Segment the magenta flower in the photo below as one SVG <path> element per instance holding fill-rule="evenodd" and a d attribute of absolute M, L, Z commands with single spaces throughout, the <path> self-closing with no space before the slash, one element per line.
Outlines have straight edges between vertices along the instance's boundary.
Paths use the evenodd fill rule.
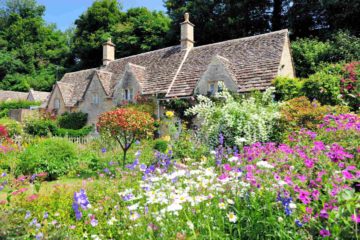
<path fill-rule="evenodd" d="M 306 191 L 302 190 L 300 190 L 298 198 L 305 204 L 309 204 L 311 201 L 310 196 L 309 198 L 310 193 Z"/>
<path fill-rule="evenodd" d="M 356 223 L 360 223 L 360 215 L 353 214 L 351 217 L 352 220 Z"/>
<path fill-rule="evenodd" d="M 348 171 L 347 170 L 343 170 L 342 173 L 345 178 L 351 180 L 349 179 L 353 179 L 353 175 Z"/>
<path fill-rule="evenodd" d="M 330 214 L 328 214 L 326 209 L 322 209 L 320 212 L 320 217 L 326 219 L 328 219 L 329 215 Z"/>
<path fill-rule="evenodd" d="M 330 231 L 326 230 L 327 229 L 322 229 L 321 231 L 320 229 L 320 234 L 322 237 L 326 237 L 331 236 Z"/>

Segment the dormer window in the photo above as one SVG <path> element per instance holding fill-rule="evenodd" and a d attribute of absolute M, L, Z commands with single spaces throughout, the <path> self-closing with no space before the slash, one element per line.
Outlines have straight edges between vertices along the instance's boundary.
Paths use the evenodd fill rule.
<path fill-rule="evenodd" d="M 127 88 L 129 89 L 124 89 L 124 100 L 128 101 L 132 101 L 133 99 L 133 89 L 131 88 Z"/>
<path fill-rule="evenodd" d="M 92 102 L 94 103 L 92 104 L 98 105 L 100 103 L 100 99 L 98 94 L 94 94 L 93 97 Z"/>
<path fill-rule="evenodd" d="M 60 101 L 57 97 L 54 101 L 54 109 L 60 109 Z"/>

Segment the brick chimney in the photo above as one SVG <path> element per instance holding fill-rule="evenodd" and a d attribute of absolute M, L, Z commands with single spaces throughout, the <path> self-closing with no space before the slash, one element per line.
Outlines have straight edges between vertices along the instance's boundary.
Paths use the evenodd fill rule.
<path fill-rule="evenodd" d="M 185 21 L 181 23 L 181 48 L 184 49 L 189 49 L 193 47 L 194 45 L 194 24 L 192 24 L 189 20 L 189 13 L 185 13 L 184 16 Z"/>
<path fill-rule="evenodd" d="M 103 44 L 103 65 L 107 66 L 110 62 L 115 60 L 115 45 L 116 44 L 112 43 L 111 38 L 109 38 L 108 41 Z"/>

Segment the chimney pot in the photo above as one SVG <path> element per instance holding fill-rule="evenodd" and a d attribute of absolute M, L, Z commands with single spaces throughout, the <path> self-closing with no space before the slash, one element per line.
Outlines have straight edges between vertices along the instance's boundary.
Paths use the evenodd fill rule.
<path fill-rule="evenodd" d="M 110 62 L 115 60 L 115 44 L 113 43 L 112 42 L 110 37 L 103 45 L 103 65 L 107 66 Z"/>
<path fill-rule="evenodd" d="M 181 23 L 181 48 L 184 49 L 189 49 L 193 47 L 194 45 L 194 24 L 192 24 L 189 20 L 189 13 L 185 13 L 184 16 L 184 22 Z"/>

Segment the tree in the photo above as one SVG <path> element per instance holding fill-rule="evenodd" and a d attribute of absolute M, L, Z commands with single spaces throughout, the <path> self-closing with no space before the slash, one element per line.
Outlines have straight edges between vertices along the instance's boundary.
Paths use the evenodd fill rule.
<path fill-rule="evenodd" d="M 122 21 L 117 24 L 113 27 L 113 31 L 114 41 L 117 47 L 116 52 L 118 57 L 128 56 L 160 48 L 166 46 L 165 36 L 169 30 L 171 20 L 161 12 L 156 11 L 150 12 L 147 8 L 141 7 L 143 8 L 134 8 L 127 11 Z"/>
<path fill-rule="evenodd" d="M 37 90 L 51 90 L 52 85 L 56 80 L 58 74 L 64 71 L 65 62 L 70 51 L 69 47 L 66 42 L 64 34 L 60 31 L 56 29 L 55 25 L 47 25 L 42 18 L 46 7 L 37 4 L 35 0 L 11 0 L 0 2 L 0 88 L 5 89 L 26 91 L 31 87 Z"/>
<path fill-rule="evenodd" d="M 79 68 L 83 69 L 87 68 L 98 67 L 102 62 L 102 45 L 111 35 L 111 31 L 112 27 L 123 19 L 124 15 L 121 11 L 121 5 L 115 0 L 96 0 L 75 22 L 76 27 L 73 41 L 74 43 L 74 50 L 76 57 L 80 60 L 79 64 Z"/>
<path fill-rule="evenodd" d="M 152 132 L 154 129 L 154 120 L 149 113 L 139 111 L 129 108 L 120 108 L 116 110 L 103 113 L 100 117 L 97 126 L 100 132 L 106 136 L 112 137 L 114 139 L 118 142 L 123 151 L 123 167 L 125 167 L 126 157 L 127 152 L 135 141 L 153 133 Z"/>

